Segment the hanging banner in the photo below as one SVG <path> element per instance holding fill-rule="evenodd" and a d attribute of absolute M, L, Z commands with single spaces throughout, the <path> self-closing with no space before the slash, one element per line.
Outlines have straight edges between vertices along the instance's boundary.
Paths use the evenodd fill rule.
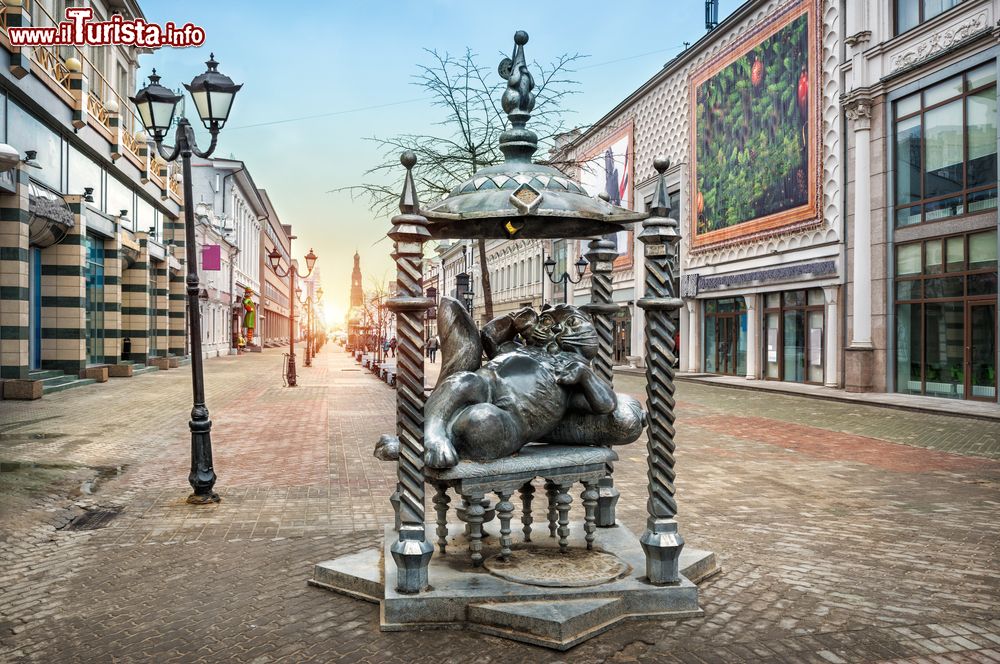
<path fill-rule="evenodd" d="M 206 245 L 202 247 L 202 269 L 206 271 L 217 271 L 221 270 L 221 245 Z"/>

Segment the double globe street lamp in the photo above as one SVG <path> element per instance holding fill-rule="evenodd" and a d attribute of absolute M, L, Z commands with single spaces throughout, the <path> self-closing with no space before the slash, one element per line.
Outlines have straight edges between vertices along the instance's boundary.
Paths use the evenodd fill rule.
<path fill-rule="evenodd" d="M 568 271 L 564 271 L 561 276 L 557 278 L 554 276 L 557 263 L 550 254 L 543 263 L 548 279 L 554 284 L 563 283 L 563 302 L 568 304 L 568 286 L 570 283 L 575 284 L 579 283 L 582 279 L 588 265 L 588 261 L 581 256 L 575 264 L 577 277 L 574 279 Z"/>
<path fill-rule="evenodd" d="M 317 352 L 315 321 L 315 307 L 322 298 L 322 287 L 317 288 L 313 295 L 307 295 L 303 300 L 301 287 L 296 288 L 296 295 L 299 302 L 306 310 L 306 348 L 305 367 L 312 367 L 312 360 L 315 356 Z"/>
<path fill-rule="evenodd" d="M 181 158 L 187 271 L 186 282 L 193 389 L 193 405 L 190 422 L 192 459 L 189 480 L 194 492 L 186 499 L 189 504 L 203 504 L 219 502 L 220 498 L 213 490 L 216 479 L 212 461 L 211 422 L 205 401 L 200 307 L 199 302 L 200 290 L 195 230 L 191 167 L 192 154 L 207 159 L 216 149 L 218 133 L 227 121 L 235 95 L 243 87 L 218 71 L 218 64 L 211 53 L 206 70 L 185 86 L 192 96 L 198 115 L 212 138 L 208 150 L 202 151 L 197 147 L 193 128 L 186 117 L 181 117 L 177 124 L 174 148 L 164 148 L 163 140 L 172 123 L 181 96 L 159 84 L 160 78 L 154 69 L 149 77 L 149 84 L 130 99 L 136 107 L 145 130 L 153 138 L 159 156 L 168 162 Z"/>
<path fill-rule="evenodd" d="M 277 276 L 281 278 L 290 277 L 289 300 L 290 304 L 289 323 L 289 354 L 286 375 L 287 387 L 297 387 L 297 381 L 295 359 L 295 302 L 302 289 L 296 289 L 295 278 L 305 279 L 310 276 L 316 262 L 317 258 L 312 249 L 305 257 L 307 271 L 304 275 L 299 272 L 297 266 L 290 262 L 287 269 L 281 269 L 282 254 L 275 248 L 268 255 L 270 266 Z"/>

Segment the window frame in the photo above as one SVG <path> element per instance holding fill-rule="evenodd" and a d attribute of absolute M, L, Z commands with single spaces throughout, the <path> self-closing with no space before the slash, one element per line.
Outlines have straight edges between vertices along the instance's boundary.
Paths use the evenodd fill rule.
<path fill-rule="evenodd" d="M 776 308 L 767 306 L 766 295 L 772 293 L 765 293 L 761 328 L 760 357 L 765 359 L 761 364 L 761 372 L 764 380 L 815 385 L 824 385 L 828 368 L 826 361 L 826 333 L 828 321 L 826 317 L 826 303 L 809 304 L 809 292 L 813 290 L 823 291 L 816 287 L 804 287 L 779 292 L 779 304 Z M 819 381 L 808 381 L 808 370 L 804 371 L 804 379 L 800 381 L 789 381 L 784 378 L 785 370 L 784 314 L 789 311 L 801 311 L 807 324 L 810 313 L 819 312 L 823 318 L 823 333 L 820 340 L 820 356 L 822 360 L 823 376 Z M 776 314 L 778 322 L 777 337 L 779 344 L 777 355 L 778 378 L 768 377 L 766 368 L 767 360 L 767 314 Z M 786 295 L 791 292 L 802 292 L 804 296 L 803 304 L 786 304 Z M 807 362 L 810 354 L 809 334 L 806 332 L 804 339 L 803 354 Z"/>
<path fill-rule="evenodd" d="M 891 166 L 893 175 L 890 193 L 892 202 L 890 224 L 897 229 L 953 220 L 997 210 L 997 206 L 969 212 L 969 199 L 971 195 L 997 188 L 1000 203 L 1000 179 L 995 172 L 993 182 L 975 187 L 968 187 L 969 143 L 968 98 L 993 88 L 996 103 L 997 75 L 991 83 L 974 88 L 969 87 L 968 74 L 983 66 L 986 62 L 981 62 L 965 69 L 959 73 L 943 77 L 897 98 L 890 100 L 891 110 L 892 161 Z M 925 196 L 927 146 L 925 116 L 930 112 L 957 101 L 962 101 L 962 189 L 931 197 Z M 901 122 L 919 117 L 920 137 L 920 198 L 902 205 L 897 201 L 899 184 L 898 149 L 899 141 L 898 126 Z M 956 76 L 962 76 L 962 92 L 930 105 L 924 105 L 924 95 L 926 91 Z M 963 211 L 958 214 L 927 220 L 926 205 L 961 197 Z M 898 103 L 915 95 L 919 95 L 920 106 L 916 111 L 902 115 L 897 114 Z M 900 210 L 920 207 L 920 220 L 913 223 L 899 224 L 898 215 Z M 1000 134 L 1000 120 L 995 124 Z"/>
<path fill-rule="evenodd" d="M 900 29 L 899 12 L 899 8 L 900 0 L 893 0 L 892 12 L 893 26 L 893 37 L 905 34 L 921 26 L 926 22 L 948 13 L 949 11 L 953 10 L 962 5 L 965 0 L 960 0 L 955 5 L 929 17 L 925 16 L 925 5 L 927 0 L 916 0 L 918 3 L 918 19 L 916 24 L 906 29 Z"/>

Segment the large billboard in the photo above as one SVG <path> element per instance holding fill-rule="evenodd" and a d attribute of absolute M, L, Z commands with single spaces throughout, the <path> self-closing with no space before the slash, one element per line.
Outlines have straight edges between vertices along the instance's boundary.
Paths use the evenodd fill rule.
<path fill-rule="evenodd" d="M 776 16 L 729 49 L 725 57 L 694 73 L 691 78 L 693 167 L 691 200 L 693 244 L 695 248 L 763 234 L 816 220 L 818 213 L 817 171 L 819 134 L 817 100 L 818 79 L 815 8 L 812 1 L 801 3 Z"/>
<path fill-rule="evenodd" d="M 634 185 L 633 179 L 634 169 L 634 156 L 633 125 L 629 123 L 614 131 L 609 137 L 583 157 L 580 162 L 580 184 L 591 195 L 607 194 L 610 203 L 632 210 Z M 632 263 L 631 243 L 632 231 L 622 231 L 613 235 L 619 256 L 615 263 L 616 267 Z M 587 242 L 583 242 L 581 251 L 585 254 Z"/>

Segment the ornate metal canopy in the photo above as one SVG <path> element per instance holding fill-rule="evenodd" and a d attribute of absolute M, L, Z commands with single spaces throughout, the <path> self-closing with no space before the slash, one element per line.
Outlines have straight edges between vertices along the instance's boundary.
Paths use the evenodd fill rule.
<path fill-rule="evenodd" d="M 454 188 L 447 197 L 420 210 L 428 221 L 431 235 L 435 238 L 503 239 L 524 238 L 579 238 L 604 235 L 622 230 L 625 224 L 643 220 L 648 215 L 616 206 L 598 197 L 591 196 L 578 184 L 554 167 L 533 163 L 532 156 L 536 152 L 538 137 L 525 126 L 535 105 L 534 82 L 526 64 L 523 46 L 528 42 L 527 32 L 519 31 L 514 35 L 515 47 L 511 58 L 506 58 L 500 63 L 499 72 L 508 84 L 500 102 L 510 121 L 510 127 L 501 134 L 499 146 L 505 157 L 504 163 L 483 168 L 470 179 Z"/>

